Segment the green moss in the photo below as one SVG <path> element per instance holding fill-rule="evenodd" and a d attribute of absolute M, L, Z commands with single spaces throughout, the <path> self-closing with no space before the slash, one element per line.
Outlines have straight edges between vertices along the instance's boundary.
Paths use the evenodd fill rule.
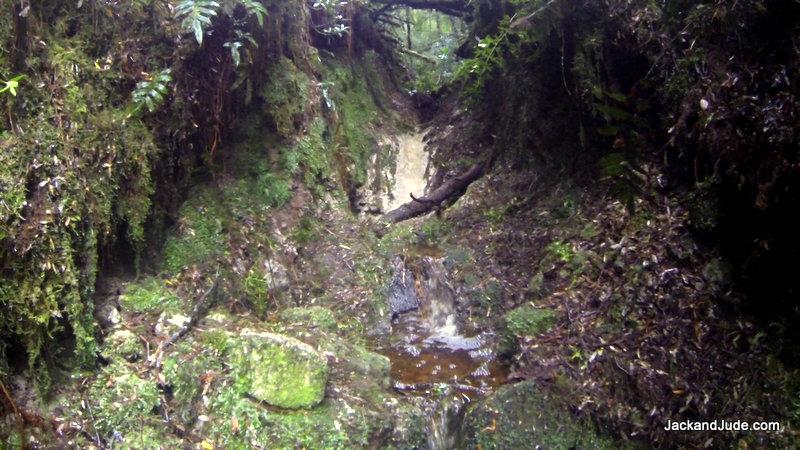
<path fill-rule="evenodd" d="M 105 339 L 101 348 L 101 352 L 105 357 L 113 359 L 116 358 L 121 358 L 129 361 L 133 361 L 141 358 L 143 351 L 142 343 L 134 333 L 128 330 L 122 329 L 110 333 Z"/>
<path fill-rule="evenodd" d="M 115 239 L 126 239 L 136 251 L 144 242 L 144 224 L 150 212 L 152 188 L 150 165 L 157 152 L 151 133 L 138 121 L 126 121 L 124 111 L 110 108 L 84 113 L 84 106 L 77 106 L 60 97 L 56 100 L 66 102 L 59 116 L 73 125 L 68 128 L 57 128 L 50 117 L 50 109 L 37 110 L 41 114 L 19 119 L 19 124 L 27 133 L 3 137 L 0 162 L 0 255 L 7 273 L 14 274 L 0 280 L 0 311 L 8 311 L 11 317 L 0 316 L 0 335 L 4 340 L 12 336 L 23 343 L 42 388 L 47 388 L 48 370 L 40 359 L 42 346 L 52 341 L 55 331 L 67 323 L 76 340 L 75 352 L 79 362 L 91 363 L 95 353 L 91 298 L 97 270 L 98 250 Z M 122 227 L 128 230 L 127 236 L 115 236 Z M 79 72 L 86 67 L 73 67 L 73 72 Z M 37 189 L 26 189 L 27 184 Z"/>
<path fill-rule="evenodd" d="M 158 278 L 150 277 L 132 285 L 128 285 L 124 293 L 120 298 L 120 302 L 124 310 L 128 312 L 139 313 L 143 313 L 155 311 L 179 311 L 182 306 L 182 302 L 180 298 L 167 288 L 163 280 Z"/>
<path fill-rule="evenodd" d="M 308 408 L 319 404 L 323 399 L 329 371 L 326 359 L 311 347 L 295 339 L 279 335 L 248 330 L 242 330 L 237 338 L 237 346 L 232 349 L 231 363 L 239 390 L 269 404 L 285 408 Z"/>
<path fill-rule="evenodd" d="M 337 322 L 333 314 L 329 309 L 319 306 L 312 306 L 310 307 L 297 307 L 285 309 L 280 314 L 280 319 L 285 322 L 294 323 L 299 323 L 310 328 L 318 328 L 327 331 L 335 331 L 337 328 Z"/>
<path fill-rule="evenodd" d="M 372 352 L 361 346 L 356 346 L 352 349 L 347 348 L 347 353 L 340 356 L 347 361 L 348 366 L 352 369 L 354 373 L 367 378 L 382 388 L 388 388 L 391 386 L 390 371 L 390 361 L 388 357 L 377 353 Z"/>
<path fill-rule="evenodd" d="M 260 196 L 262 202 L 271 207 L 278 208 L 282 206 L 292 198 L 292 190 L 290 180 L 274 173 L 264 173 L 257 178 L 256 183 L 256 188 Z"/>
<path fill-rule="evenodd" d="M 570 263 L 575 256 L 575 252 L 570 244 L 559 241 L 553 241 L 547 246 L 545 250 L 555 256 L 561 261 L 566 263 Z"/>
<path fill-rule="evenodd" d="M 332 172 L 328 144 L 325 139 L 326 127 L 325 121 L 321 117 L 317 117 L 311 124 L 309 130 L 290 151 L 285 152 L 283 168 L 288 172 L 294 174 L 299 164 L 304 168 L 303 179 L 305 184 L 316 197 L 321 197 L 325 191 L 324 181 L 330 178 Z"/>
<path fill-rule="evenodd" d="M 142 432 L 149 426 L 161 426 L 161 418 L 154 412 L 160 401 L 160 396 L 157 386 L 152 382 L 141 378 L 124 362 L 114 362 L 109 366 L 103 369 L 89 388 L 87 392 L 87 399 L 93 406 L 94 425 L 98 433 L 109 442 L 115 433 L 119 433 L 132 448 L 136 448 L 135 442 L 142 437 Z M 157 444 L 148 448 L 158 448 Z"/>
<path fill-rule="evenodd" d="M 250 304 L 257 315 L 262 316 L 266 313 L 269 306 L 270 294 L 270 288 L 269 281 L 265 274 L 256 268 L 251 268 L 243 282 L 243 290 Z"/>
<path fill-rule="evenodd" d="M 172 409 L 171 414 L 185 423 L 191 423 L 197 414 L 195 407 L 196 402 L 200 401 L 205 387 L 201 377 L 206 374 L 219 374 L 223 372 L 222 358 L 228 348 L 227 343 L 231 334 L 221 330 L 216 329 L 203 332 L 199 341 L 186 341 L 180 342 L 170 355 L 163 359 L 162 374 L 172 394 Z"/>
<path fill-rule="evenodd" d="M 526 305 L 517 308 L 509 312 L 506 316 L 505 320 L 507 331 L 516 336 L 534 336 L 547 330 L 555 324 L 556 320 L 556 314 L 552 310 L 536 308 Z"/>
<path fill-rule="evenodd" d="M 372 420 L 366 411 L 354 403 L 355 409 L 338 401 L 328 401 L 311 410 L 289 411 L 281 411 L 269 410 L 258 404 L 244 398 L 234 389 L 225 385 L 219 392 L 210 398 L 211 409 L 208 439 L 216 445 L 223 445 L 227 448 L 236 449 L 263 448 L 288 449 L 300 448 L 319 449 L 340 449 L 363 448 L 368 447 L 374 428 L 380 428 L 380 424 Z M 232 424 L 232 417 L 236 418 L 236 430 Z"/>
<path fill-rule="evenodd" d="M 504 327 L 501 337 L 500 352 L 504 354 L 509 354 L 516 351 L 518 339 L 524 337 L 533 337 L 551 328 L 556 323 L 557 317 L 554 311 L 546 309 L 535 308 L 528 305 L 524 305 L 509 312 L 504 319 Z"/>
<path fill-rule="evenodd" d="M 530 380 L 510 386 L 505 386 L 470 409 L 465 417 L 459 448 L 504 449 L 512 448 L 585 449 L 616 449 L 624 447 L 608 438 L 600 436 L 592 425 L 576 418 L 571 414 L 563 400 L 556 399 L 543 392 Z"/>
<path fill-rule="evenodd" d="M 363 185 L 367 178 L 367 168 L 369 159 L 378 146 L 373 129 L 379 121 L 381 116 L 379 108 L 370 94 L 370 89 L 368 83 L 377 81 L 368 81 L 371 71 L 363 62 L 353 66 L 346 66 L 337 61 L 327 59 L 325 62 L 328 68 L 329 78 L 332 82 L 333 102 L 340 118 L 334 134 L 337 143 L 345 152 L 345 158 L 352 167 L 351 177 L 356 185 Z"/>
<path fill-rule="evenodd" d="M 320 231 L 321 225 L 318 220 L 308 216 L 304 216 L 292 231 L 290 236 L 295 243 L 299 246 L 304 246 L 319 239 L 320 239 Z"/>
<path fill-rule="evenodd" d="M 177 230 L 167 238 L 163 251 L 163 267 L 170 272 L 177 272 L 183 267 L 200 264 L 211 261 L 224 253 L 227 240 L 223 230 L 227 216 L 218 197 L 210 188 L 201 190 L 194 195 L 181 207 Z"/>
<path fill-rule="evenodd" d="M 503 206 L 495 206 L 487 209 L 484 213 L 484 215 L 491 224 L 496 226 L 502 224 L 505 218 L 507 211 L 507 207 Z"/>
<path fill-rule="evenodd" d="M 263 109 L 267 116 L 271 118 L 278 134 L 285 138 L 291 138 L 296 131 L 308 106 L 309 98 L 310 80 L 306 74 L 298 69 L 290 59 L 282 57 L 277 62 L 272 64 L 267 77 L 267 81 L 260 94 L 264 103 Z"/>

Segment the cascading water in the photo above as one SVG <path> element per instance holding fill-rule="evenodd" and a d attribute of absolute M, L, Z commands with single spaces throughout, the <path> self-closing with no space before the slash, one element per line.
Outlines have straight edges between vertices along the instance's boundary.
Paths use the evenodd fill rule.
<path fill-rule="evenodd" d="M 427 246 L 423 251 L 408 251 L 406 255 L 398 255 L 394 261 L 394 275 L 389 291 L 389 302 L 394 316 L 391 346 L 384 351 L 391 359 L 391 373 L 395 389 L 406 394 L 423 398 L 428 417 L 428 443 L 430 450 L 449 449 L 454 447 L 465 408 L 470 402 L 503 383 L 507 377 L 506 368 L 495 359 L 491 336 L 479 333 L 466 336 L 457 314 L 457 291 L 452 284 L 441 253 Z M 416 196 L 425 195 L 429 155 L 425 150 L 421 132 L 397 137 L 398 151 L 391 192 L 382 198 L 385 209 L 390 210 L 408 201 L 412 193 Z"/>
<path fill-rule="evenodd" d="M 392 142 L 396 147 L 395 170 L 391 173 L 387 174 L 390 182 L 387 190 L 382 193 L 382 205 L 384 211 L 390 211 L 406 203 L 411 199 L 410 194 L 420 197 L 424 195 L 428 180 L 428 174 L 429 154 L 426 150 L 424 140 L 424 132 L 420 131 L 401 135 L 396 137 Z"/>

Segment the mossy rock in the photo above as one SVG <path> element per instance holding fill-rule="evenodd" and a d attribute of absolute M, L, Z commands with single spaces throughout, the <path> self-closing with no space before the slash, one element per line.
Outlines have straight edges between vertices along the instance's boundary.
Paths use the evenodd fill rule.
<path fill-rule="evenodd" d="M 312 306 L 310 307 L 294 307 L 283 310 L 279 315 L 280 319 L 285 322 L 292 324 L 299 323 L 311 328 L 317 328 L 326 331 L 335 331 L 337 328 L 337 322 L 332 312 L 327 308 L 319 306 Z"/>
<path fill-rule="evenodd" d="M 209 422 L 203 434 L 211 444 L 231 449 L 265 448 L 274 449 L 338 449 L 369 448 L 376 440 L 385 439 L 392 424 L 387 418 L 362 405 L 337 399 L 328 399 L 311 410 L 274 410 L 244 398 L 233 388 L 228 386 L 209 396 L 210 402 Z M 232 425 L 232 417 L 236 417 L 236 426 Z"/>
<path fill-rule="evenodd" d="M 505 316 L 504 322 L 504 326 L 499 349 L 501 354 L 509 354 L 514 352 L 517 348 L 517 339 L 524 337 L 532 337 L 546 331 L 555 325 L 557 317 L 554 311 L 548 309 L 536 308 L 529 305 L 525 305 L 514 309 Z"/>
<path fill-rule="evenodd" d="M 124 329 L 120 329 L 112 332 L 106 337 L 101 348 L 101 353 L 104 357 L 112 359 L 118 358 L 122 358 L 128 361 L 134 361 L 141 358 L 143 350 L 142 344 L 139 338 L 131 331 Z"/>
<path fill-rule="evenodd" d="M 312 347 L 291 337 L 270 333 L 245 329 L 240 332 L 235 343 L 231 345 L 232 352 L 230 362 L 237 383 L 243 391 L 255 398 L 273 406 L 292 409 L 301 408 L 309 408 L 317 405 L 323 400 L 329 372 L 327 359 Z"/>
<path fill-rule="evenodd" d="M 360 346 L 354 348 L 346 355 L 342 355 L 346 360 L 349 367 L 354 373 L 370 379 L 383 388 L 387 388 L 391 385 L 390 372 L 390 361 L 388 357 L 368 350 Z"/>
<path fill-rule="evenodd" d="M 462 427 L 459 448 L 480 448 L 484 450 L 522 448 L 570 449 L 614 449 L 621 448 L 619 444 L 606 437 L 600 436 L 592 425 L 577 418 L 561 403 L 538 389 L 533 381 L 525 381 L 520 383 L 503 387 L 471 408 L 466 414 Z"/>
<path fill-rule="evenodd" d="M 210 262 L 224 253 L 227 242 L 225 227 L 228 214 L 219 195 L 210 188 L 204 188 L 192 194 L 180 210 L 179 228 L 167 238 L 163 251 L 163 268 L 169 272 L 178 272 L 184 267 Z"/>

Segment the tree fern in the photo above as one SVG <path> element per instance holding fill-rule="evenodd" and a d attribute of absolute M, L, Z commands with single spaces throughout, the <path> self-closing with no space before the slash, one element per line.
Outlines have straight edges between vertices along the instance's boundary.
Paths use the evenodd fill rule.
<path fill-rule="evenodd" d="M 205 30 L 211 23 L 213 17 L 217 15 L 220 5 L 217 1 L 209 0 L 181 0 L 177 5 L 175 11 L 177 17 L 182 19 L 182 27 L 188 32 L 193 32 L 199 45 L 202 45 L 203 35 Z"/>

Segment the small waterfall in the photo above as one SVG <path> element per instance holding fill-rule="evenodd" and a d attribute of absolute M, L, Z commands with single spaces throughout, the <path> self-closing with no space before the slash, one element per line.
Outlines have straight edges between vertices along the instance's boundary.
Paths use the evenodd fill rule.
<path fill-rule="evenodd" d="M 426 149 L 423 139 L 424 133 L 419 131 L 398 136 L 393 144 L 397 147 L 395 170 L 390 176 L 392 179 L 387 191 L 382 193 L 383 211 L 390 211 L 410 201 L 410 194 L 419 197 L 424 196 L 428 180 L 427 176 L 430 156 Z"/>
<path fill-rule="evenodd" d="M 395 273 L 388 292 L 394 318 L 392 344 L 387 353 L 391 360 L 392 379 L 396 390 L 422 398 L 427 417 L 428 448 L 437 450 L 454 448 L 465 410 L 470 401 L 483 395 L 494 387 L 504 383 L 507 369 L 495 359 L 491 335 L 479 334 L 471 336 L 465 335 L 457 313 L 458 296 L 451 282 L 442 257 L 417 255 L 394 259 Z"/>
<path fill-rule="evenodd" d="M 454 336 L 458 334 L 455 309 L 456 297 L 455 291 L 448 281 L 449 274 L 444 266 L 442 258 L 434 258 L 426 256 L 421 259 L 423 285 L 420 297 L 423 308 L 423 316 L 431 333 L 447 336 Z"/>
<path fill-rule="evenodd" d="M 469 398 L 462 394 L 454 391 L 452 388 L 448 387 L 446 393 L 442 395 L 438 401 L 432 405 L 427 420 L 428 446 L 429 450 L 449 450 L 455 447 L 457 436 L 456 432 L 460 427 L 465 406 L 469 403 Z"/>

